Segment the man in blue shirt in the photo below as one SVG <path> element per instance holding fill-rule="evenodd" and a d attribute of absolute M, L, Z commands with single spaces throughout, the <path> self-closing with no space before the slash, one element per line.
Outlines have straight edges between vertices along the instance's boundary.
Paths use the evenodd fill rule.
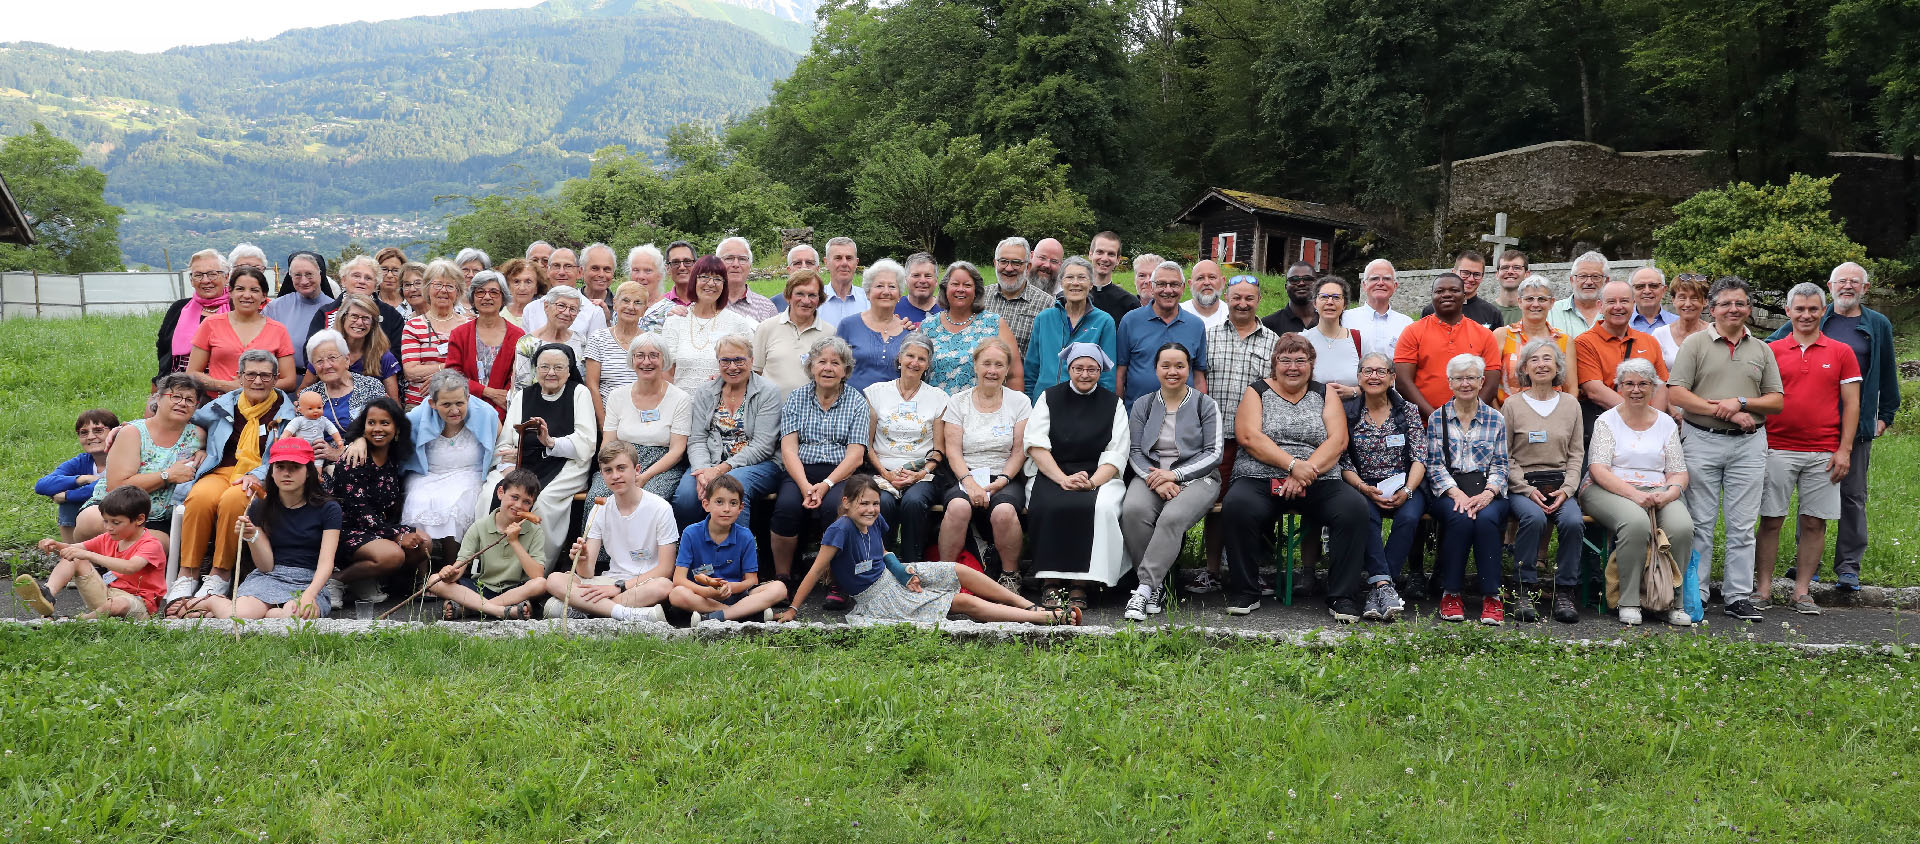
<path fill-rule="evenodd" d="M 1205 327 L 1201 318 L 1180 308 L 1179 302 L 1186 286 L 1182 269 L 1176 262 L 1164 261 L 1156 267 L 1151 276 L 1153 291 L 1152 307 L 1126 312 L 1118 328 L 1119 359 L 1115 375 L 1124 400 L 1130 405 L 1134 398 L 1159 389 L 1154 363 L 1159 348 L 1169 342 L 1179 342 L 1193 354 L 1190 383 L 1201 392 L 1207 392 Z"/>
<path fill-rule="evenodd" d="M 1677 316 L 1663 307 L 1668 285 L 1664 273 L 1656 267 L 1649 265 L 1636 270 L 1630 277 L 1629 283 L 1633 291 L 1635 307 L 1629 322 L 1629 328 L 1649 334 L 1658 328 L 1676 321 Z"/>

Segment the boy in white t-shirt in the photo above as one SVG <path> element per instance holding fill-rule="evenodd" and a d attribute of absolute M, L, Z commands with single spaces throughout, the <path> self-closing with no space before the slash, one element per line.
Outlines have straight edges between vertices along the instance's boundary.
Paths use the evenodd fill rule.
<path fill-rule="evenodd" d="M 574 572 L 549 575 L 548 590 L 555 600 L 548 602 L 549 616 L 558 616 L 560 601 L 567 601 L 572 609 L 591 616 L 636 621 L 667 621 L 661 605 L 673 588 L 672 576 L 680 537 L 671 505 L 635 482 L 637 455 L 633 445 L 617 439 L 603 447 L 598 457 L 602 475 L 613 495 L 593 510 L 585 535 L 573 546 Z M 604 576 L 592 577 L 592 566 L 604 547 L 611 562 Z"/>

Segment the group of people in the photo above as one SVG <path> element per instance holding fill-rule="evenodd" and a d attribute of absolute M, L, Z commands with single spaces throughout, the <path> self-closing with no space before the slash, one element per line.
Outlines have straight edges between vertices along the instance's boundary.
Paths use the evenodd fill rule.
<path fill-rule="evenodd" d="M 1807 595 L 1827 521 L 1840 520 L 1839 580 L 1858 584 L 1868 447 L 1898 406 L 1889 322 L 1861 304 L 1869 279 L 1852 263 L 1789 293 L 1790 324 L 1770 344 L 1747 331 L 1751 298 L 1741 279 L 1675 278 L 1647 266 L 1620 283 L 1597 252 L 1577 258 L 1564 301 L 1514 252 L 1500 257 L 1498 297 L 1478 297 L 1486 259 L 1466 252 L 1433 283 L 1431 308 L 1417 320 L 1390 309 L 1399 282 L 1389 262 L 1368 264 L 1358 289 L 1303 262 L 1288 269 L 1285 306 L 1263 316 L 1259 281 L 1203 259 L 1190 268 L 1151 255 L 1135 258 L 1137 295 L 1113 283 L 1122 244 L 1108 231 L 1071 257 L 1057 239 L 1001 241 L 989 276 L 965 260 L 941 265 L 926 253 L 862 266 L 851 238 L 788 250 L 783 291 L 769 298 L 750 289 L 751 243 L 729 236 L 708 256 L 686 242 L 628 249 L 623 267 L 604 243 L 576 250 L 539 243 L 498 267 L 478 249 L 420 264 L 395 248 L 345 261 L 334 282 L 324 257 L 295 252 L 274 295 L 257 248 L 192 256 L 192 295 L 171 307 L 158 335 L 155 390 L 140 421 L 92 410 L 75 423 L 83 451 L 36 488 L 57 501 L 62 537 L 43 544 L 63 560 L 46 582 L 16 581 L 22 599 L 50 614 L 52 594 L 72 582 L 91 611 L 107 615 L 322 616 L 347 599 L 380 601 L 390 576 L 420 570 L 447 617 L 521 618 L 564 612 L 632 619 L 792 619 L 815 589 L 856 620 L 983 619 L 1075 624 L 1096 593 L 1132 578 L 1124 615 L 1139 621 L 1161 612 L 1189 530 L 1219 509 L 1195 592 L 1225 587 L 1229 614 L 1257 610 L 1281 515 L 1297 512 L 1307 579 L 1324 562 L 1327 607 L 1339 621 L 1398 618 L 1406 597 L 1423 598 L 1421 516 L 1432 516 L 1441 618 L 1463 621 L 1465 561 L 1474 557 L 1483 622 L 1503 623 L 1502 558 L 1510 547 L 1522 591 L 1505 595 L 1528 621 L 1550 532 L 1558 537 L 1552 615 L 1573 622 L 1587 516 L 1611 535 L 1620 574 L 1619 619 L 1637 624 L 1648 539 L 1664 529 L 1678 558 L 1710 547 L 1725 512 L 1727 613 L 1757 619 L 1755 576 L 1769 583 L 1778 533 L 1798 491 L 1797 610 L 1818 611 Z M 234 587 L 243 549 L 255 572 Z"/>

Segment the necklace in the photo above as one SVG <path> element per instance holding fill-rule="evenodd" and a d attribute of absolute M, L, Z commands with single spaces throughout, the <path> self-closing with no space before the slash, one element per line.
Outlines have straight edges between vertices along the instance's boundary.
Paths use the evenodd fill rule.
<path fill-rule="evenodd" d="M 700 318 L 693 316 L 690 312 L 688 319 L 690 330 L 689 342 L 696 350 L 705 350 L 712 344 L 711 331 L 719 319 L 719 312 L 702 322 Z"/>
<path fill-rule="evenodd" d="M 955 321 L 952 316 L 954 312 L 949 310 L 942 312 L 941 316 L 943 324 L 950 323 L 958 327 L 948 329 L 950 333 L 957 334 L 969 327 L 977 318 L 978 313 L 973 314 L 963 321 Z"/>

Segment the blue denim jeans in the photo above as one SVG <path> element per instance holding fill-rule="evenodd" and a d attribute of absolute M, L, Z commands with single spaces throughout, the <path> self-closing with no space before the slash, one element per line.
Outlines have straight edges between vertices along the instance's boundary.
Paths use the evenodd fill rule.
<path fill-rule="evenodd" d="M 1433 504 L 1444 526 L 1438 573 L 1443 593 L 1461 594 L 1469 547 L 1473 552 L 1482 596 L 1498 596 L 1502 573 L 1501 560 L 1503 531 L 1509 503 L 1506 497 L 1497 497 L 1475 516 L 1470 517 L 1456 511 L 1453 503 L 1447 496 L 1439 496 Z"/>
<path fill-rule="evenodd" d="M 1405 502 L 1390 512 L 1383 510 L 1369 498 L 1370 527 L 1367 544 L 1367 572 L 1369 584 L 1399 579 L 1415 541 L 1419 521 L 1429 508 L 1429 499 L 1423 484 L 1409 491 Z M 1387 539 L 1381 540 L 1382 522 L 1391 519 L 1391 533 Z"/>
<path fill-rule="evenodd" d="M 1550 520 L 1554 523 L 1559 539 L 1556 561 L 1555 583 L 1560 587 L 1571 588 L 1579 584 L 1584 531 L 1583 514 L 1576 499 L 1568 496 L 1554 514 L 1549 515 L 1528 496 L 1513 495 L 1508 498 L 1511 514 L 1517 521 L 1514 551 L 1520 581 L 1530 587 L 1538 584 L 1537 559 L 1542 535 Z"/>
<path fill-rule="evenodd" d="M 751 525 L 751 506 L 776 490 L 779 480 L 786 475 L 773 458 L 760 463 L 733 468 L 727 473 L 740 482 L 745 491 L 742 510 L 738 519 L 738 524 Z M 678 524 L 682 529 L 705 518 L 705 511 L 696 492 L 696 482 L 692 472 L 688 471 L 681 479 L 675 491 L 672 503 Z"/>

